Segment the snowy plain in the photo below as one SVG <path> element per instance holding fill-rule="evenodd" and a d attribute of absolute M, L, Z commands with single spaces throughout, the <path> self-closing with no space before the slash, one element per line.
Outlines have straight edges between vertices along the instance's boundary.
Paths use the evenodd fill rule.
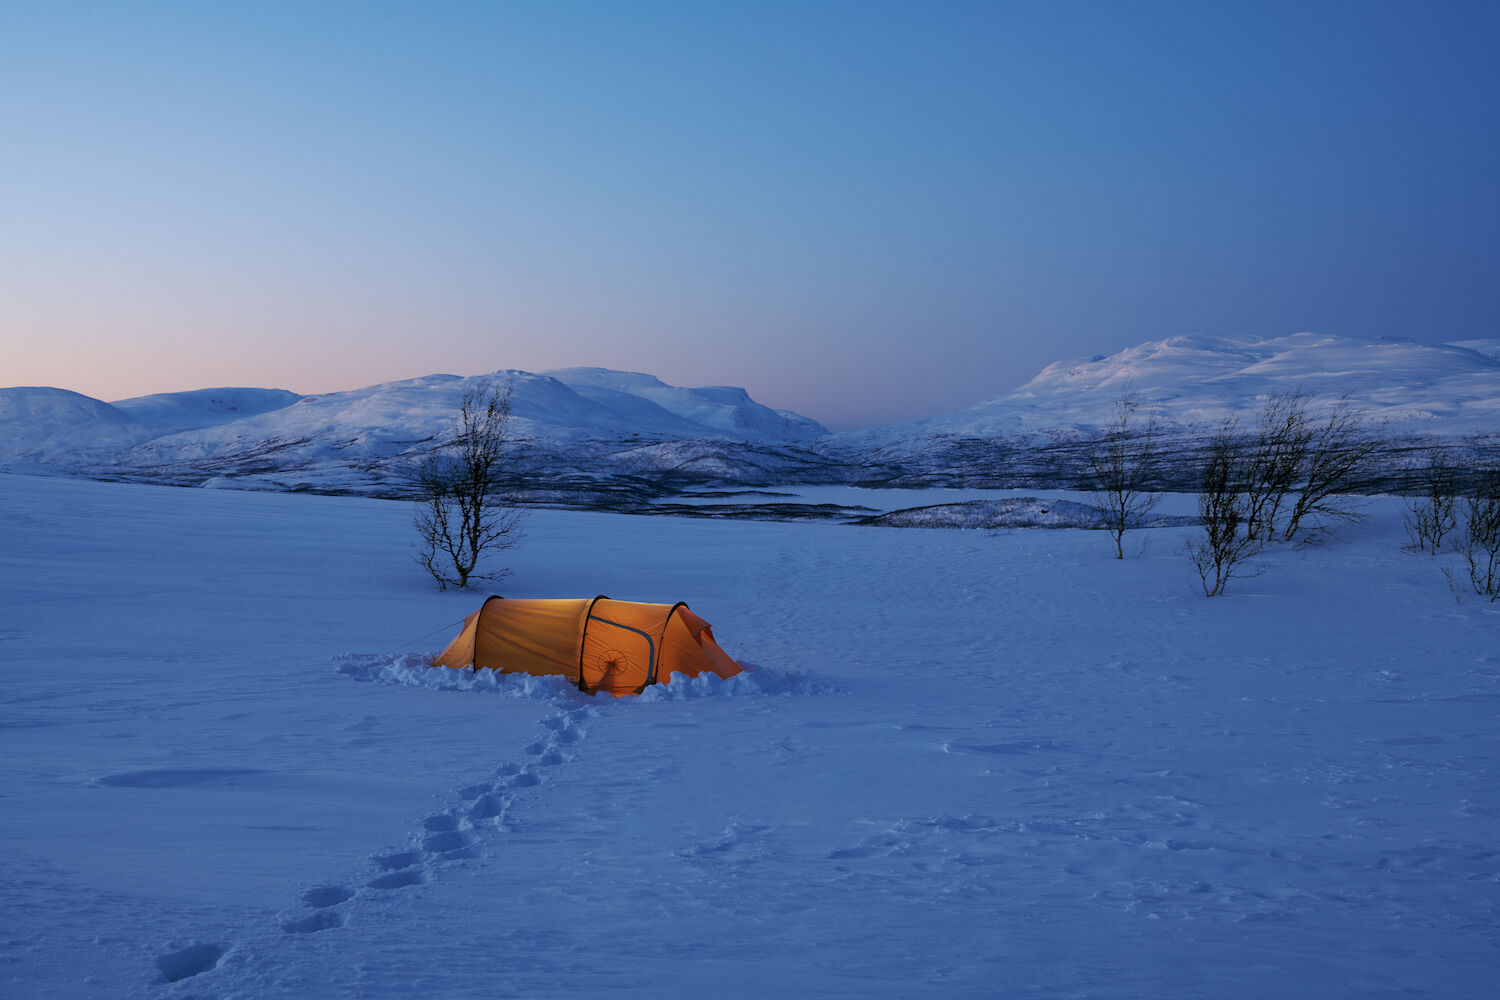
<path fill-rule="evenodd" d="M 31 998 L 340 997 L 1492 997 L 1500 963 L 1500 605 L 1453 597 L 1435 559 L 1403 552 L 1400 501 L 1371 499 L 1369 520 L 1319 548 L 1276 548 L 1223 598 L 1204 599 L 1180 547 L 1190 528 L 1163 528 L 1126 535 L 1132 558 L 1117 562 L 1101 533 L 1069 530 L 955 531 L 535 511 L 498 593 L 689 602 L 748 671 L 729 681 L 676 682 L 638 699 L 594 699 L 549 682 L 425 669 L 481 595 L 436 591 L 411 559 L 409 509 L 363 498 L 211 491 L 0 475 L 0 995 Z"/>

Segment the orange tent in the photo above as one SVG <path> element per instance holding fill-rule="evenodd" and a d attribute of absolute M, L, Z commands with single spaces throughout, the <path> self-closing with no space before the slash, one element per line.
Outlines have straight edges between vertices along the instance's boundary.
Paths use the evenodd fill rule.
<path fill-rule="evenodd" d="M 605 691 L 616 696 L 639 693 L 652 683 L 666 683 L 675 672 L 693 677 L 706 671 L 727 679 L 742 669 L 716 644 L 710 626 L 681 603 L 670 605 L 615 601 L 602 596 L 591 599 L 505 599 L 494 595 L 464 621 L 463 629 L 434 662 L 434 666 L 489 668 L 503 672 L 563 675 L 585 692 Z"/>

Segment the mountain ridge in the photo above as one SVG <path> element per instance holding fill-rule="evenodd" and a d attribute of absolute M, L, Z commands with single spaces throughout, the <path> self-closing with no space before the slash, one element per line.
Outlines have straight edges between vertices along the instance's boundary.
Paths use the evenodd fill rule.
<path fill-rule="evenodd" d="M 743 387 L 677 387 L 646 373 L 570 367 L 538 373 L 504 369 L 478 376 L 432 374 L 334 393 L 302 395 L 279 389 L 223 388 L 144 396 L 108 403 L 64 389 L 34 386 L 0 390 L 0 469 L 200 485 L 401 495 L 409 467 L 447 434 L 463 392 L 494 383 L 511 387 L 512 435 L 521 449 L 515 468 L 539 501 L 592 503 L 599 495 L 652 496 L 691 485 L 826 482 L 910 485 L 1028 485 L 1077 481 L 1080 447 L 1108 420 L 1115 403 L 1127 394 L 1160 418 L 1164 430 L 1186 444 L 1224 419 L 1237 418 L 1248 427 L 1267 394 L 1302 389 L 1311 395 L 1313 411 L 1344 398 L 1365 412 L 1369 429 L 1394 441 L 1434 435 L 1452 438 L 1500 438 L 1500 339 L 1436 345 L 1301 333 L 1278 338 L 1182 336 L 1135 345 L 1110 355 L 1052 363 L 1016 389 L 948 413 L 878 428 L 831 433 L 810 418 L 758 404 Z"/>
<path fill-rule="evenodd" d="M 1500 339 L 1431 346 L 1408 340 L 1363 339 L 1302 333 L 1279 338 L 1182 336 L 1135 345 L 1112 355 L 1051 363 L 1021 387 L 949 413 L 869 430 L 842 432 L 834 437 L 853 446 L 879 447 L 922 437 L 1042 436 L 1060 431 L 1097 432 L 1110 419 L 1115 401 L 1128 394 L 1167 424 L 1182 429 L 1210 427 L 1229 417 L 1251 421 L 1267 394 L 1304 389 L 1318 408 L 1343 398 L 1366 411 L 1369 422 L 1398 432 L 1460 434 L 1500 430 Z"/>

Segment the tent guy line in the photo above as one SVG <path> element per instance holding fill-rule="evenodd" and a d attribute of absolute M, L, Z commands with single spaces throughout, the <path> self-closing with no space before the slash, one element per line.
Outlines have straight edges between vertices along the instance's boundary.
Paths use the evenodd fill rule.
<path fill-rule="evenodd" d="M 404 640 L 381 655 L 392 657 L 399 653 L 407 651 L 414 644 L 444 632 L 457 626 L 463 625 L 467 618 L 458 618 L 427 633 Z"/>

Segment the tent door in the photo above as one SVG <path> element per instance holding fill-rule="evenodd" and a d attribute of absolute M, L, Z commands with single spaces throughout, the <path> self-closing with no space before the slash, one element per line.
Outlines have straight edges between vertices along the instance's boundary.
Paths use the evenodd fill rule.
<path fill-rule="evenodd" d="M 656 665 L 656 643 L 652 636 L 641 629 L 596 615 L 590 615 L 588 621 L 590 626 L 585 636 L 580 667 L 580 688 L 586 691 L 604 690 L 616 695 L 639 692 L 655 681 Z"/>

